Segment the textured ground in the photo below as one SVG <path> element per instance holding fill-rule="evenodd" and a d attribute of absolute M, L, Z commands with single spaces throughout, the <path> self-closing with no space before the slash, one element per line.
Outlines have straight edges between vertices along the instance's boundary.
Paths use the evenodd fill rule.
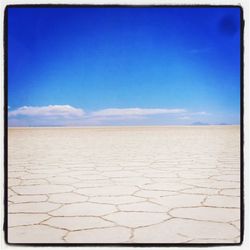
<path fill-rule="evenodd" d="M 179 243 L 230 243 L 239 242 L 240 228 L 240 143 L 238 126 L 201 127 L 138 127 L 67 129 L 63 128 L 9 129 L 8 201 L 8 232 L 9 242 L 16 243 Z"/>

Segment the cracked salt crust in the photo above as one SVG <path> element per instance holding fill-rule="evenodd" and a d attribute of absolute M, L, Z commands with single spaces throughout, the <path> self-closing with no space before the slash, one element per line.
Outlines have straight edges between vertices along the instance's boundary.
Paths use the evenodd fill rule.
<path fill-rule="evenodd" d="M 8 203 L 8 240 L 12 243 L 152 243 L 235 243 L 240 241 L 240 131 L 238 126 L 207 127 L 138 127 L 96 128 L 49 128 L 9 129 L 8 156 Z"/>

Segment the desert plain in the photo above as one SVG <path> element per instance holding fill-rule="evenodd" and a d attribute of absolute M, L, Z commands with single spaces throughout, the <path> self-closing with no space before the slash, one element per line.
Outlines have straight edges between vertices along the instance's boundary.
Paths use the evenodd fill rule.
<path fill-rule="evenodd" d="M 153 126 L 151 127 L 103 127 L 69 128 L 8 128 L 8 243 L 155 243 L 240 243 L 240 126 Z"/>

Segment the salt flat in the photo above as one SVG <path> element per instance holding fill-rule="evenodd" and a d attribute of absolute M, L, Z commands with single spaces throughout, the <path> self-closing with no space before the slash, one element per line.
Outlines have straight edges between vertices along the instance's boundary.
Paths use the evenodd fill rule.
<path fill-rule="evenodd" d="M 170 126 L 168 127 L 113 127 L 79 128 L 9 128 L 8 133 L 8 239 L 10 243 L 235 243 L 240 241 L 240 126 Z"/>

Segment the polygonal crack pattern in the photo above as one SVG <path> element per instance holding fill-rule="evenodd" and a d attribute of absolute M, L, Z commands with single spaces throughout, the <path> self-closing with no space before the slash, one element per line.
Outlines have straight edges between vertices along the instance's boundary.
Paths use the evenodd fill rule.
<path fill-rule="evenodd" d="M 237 243 L 240 239 L 240 131 L 238 126 L 206 126 L 202 127 L 129 127 L 95 128 L 9 128 L 8 133 L 8 240 L 11 243 L 175 243 Z"/>

